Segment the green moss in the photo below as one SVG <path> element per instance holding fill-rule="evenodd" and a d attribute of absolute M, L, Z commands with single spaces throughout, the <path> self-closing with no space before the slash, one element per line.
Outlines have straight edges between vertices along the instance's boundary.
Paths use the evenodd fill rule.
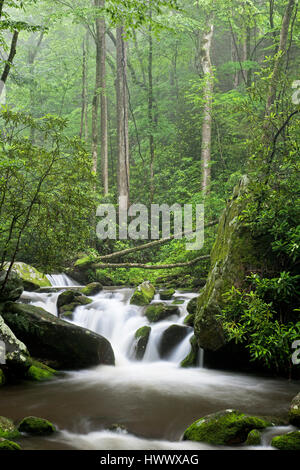
<path fill-rule="evenodd" d="M 184 439 L 199 442 L 206 442 L 215 445 L 233 445 L 243 443 L 245 442 L 250 431 L 254 429 L 263 429 L 271 425 L 271 423 L 258 417 L 248 416 L 238 411 L 232 410 L 226 410 L 205 417 L 193 423 L 184 433 Z"/>
<path fill-rule="evenodd" d="M 40 418 L 31 416 L 23 419 L 20 423 L 18 427 L 18 431 L 34 435 L 49 435 L 57 431 L 55 427 L 52 423 L 47 420 Z"/>
<path fill-rule="evenodd" d="M 92 257 L 88 256 L 81 258 L 77 260 L 74 264 L 75 267 L 82 267 L 80 268 L 86 267 L 86 268 L 90 266 L 94 261 L 94 259 Z"/>
<path fill-rule="evenodd" d="M 17 273 L 20 277 L 22 279 L 25 290 L 36 290 L 42 287 L 49 287 L 52 285 L 48 279 L 44 274 L 40 272 L 34 267 L 22 262 L 15 262 L 13 266 L 13 271 Z"/>
<path fill-rule="evenodd" d="M 160 291 L 160 299 L 163 300 L 171 300 L 172 296 L 174 295 L 175 291 L 174 289 L 170 288 L 170 289 L 162 291 L 161 293 Z"/>
<path fill-rule="evenodd" d="M 172 303 L 172 305 L 180 305 L 184 304 L 184 300 L 180 299 L 175 299 Z"/>
<path fill-rule="evenodd" d="M 179 315 L 179 310 L 177 306 L 167 305 L 161 303 L 157 303 L 151 305 L 147 307 L 145 314 L 148 320 L 152 323 L 159 322 L 172 315 Z"/>
<path fill-rule="evenodd" d="M 86 296 L 92 296 L 96 295 L 103 290 L 103 287 L 101 283 L 97 282 L 95 282 L 88 284 L 88 285 L 81 289 L 81 293 L 85 295 Z"/>
<path fill-rule="evenodd" d="M 54 376 L 55 372 L 53 369 L 47 368 L 41 368 L 34 365 L 33 365 L 28 369 L 26 377 L 31 380 L 36 381 L 43 381 L 51 379 Z"/>
<path fill-rule="evenodd" d="M 135 346 L 135 358 L 138 360 L 142 360 L 144 356 L 147 346 L 151 332 L 151 327 L 147 326 L 144 326 L 137 330 L 135 334 L 136 343 Z"/>
<path fill-rule="evenodd" d="M 150 334 L 151 330 L 151 327 L 147 326 L 144 326 L 137 330 L 135 334 L 135 338 L 138 339 L 146 336 Z"/>
<path fill-rule="evenodd" d="M 251 446 L 256 446 L 261 444 L 261 432 L 256 429 L 253 429 L 248 435 L 247 439 L 245 443 L 246 445 Z"/>
<path fill-rule="evenodd" d="M 5 439 L 0 439 L 0 450 L 21 450 L 21 446 L 16 443 Z"/>
<path fill-rule="evenodd" d="M 290 432 L 286 434 L 279 436 L 273 438 L 271 444 L 274 447 L 280 450 L 300 450 L 300 431 L 293 431 L 295 432 Z"/>
<path fill-rule="evenodd" d="M 187 306 L 187 310 L 190 315 L 194 315 L 196 314 L 197 302 L 198 297 L 195 297 L 188 302 Z"/>
<path fill-rule="evenodd" d="M 195 367 L 197 365 L 198 355 L 199 349 L 197 341 L 197 339 L 194 334 L 190 340 L 191 347 L 191 351 L 181 363 L 180 366 L 183 368 Z"/>
<path fill-rule="evenodd" d="M 0 416 L 0 438 L 11 439 L 12 439 L 16 438 L 20 436 L 20 434 L 14 424 L 13 421 L 5 417 Z"/>
<path fill-rule="evenodd" d="M 148 281 L 145 281 L 145 282 L 138 286 L 132 296 L 130 302 L 130 304 L 141 306 L 145 306 L 149 304 L 153 299 L 155 294 L 155 289 L 153 285 Z"/>

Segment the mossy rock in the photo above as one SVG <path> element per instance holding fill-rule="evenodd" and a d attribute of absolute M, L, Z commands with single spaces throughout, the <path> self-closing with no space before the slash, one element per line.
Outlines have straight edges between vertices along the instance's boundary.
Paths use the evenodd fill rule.
<path fill-rule="evenodd" d="M 0 339 L 4 342 L 5 346 L 5 355 L 6 367 L 12 372 L 17 375 L 24 375 L 28 368 L 29 353 L 24 343 L 19 340 L 11 329 L 4 321 L 3 317 L 0 314 Z M 2 376 L 3 372 L 1 368 Z"/>
<path fill-rule="evenodd" d="M 39 382 L 49 380 L 54 378 L 56 373 L 56 371 L 48 366 L 37 361 L 31 360 L 32 364 L 29 368 L 27 372 L 26 377 L 30 380 L 37 381 Z"/>
<path fill-rule="evenodd" d="M 103 289 L 103 287 L 101 283 L 99 282 L 93 282 L 82 288 L 80 292 L 86 296 L 92 296 L 96 295 L 102 291 Z"/>
<path fill-rule="evenodd" d="M 300 393 L 297 394 L 297 395 L 292 401 L 289 411 L 289 422 L 293 425 L 299 427 L 300 427 Z"/>
<path fill-rule="evenodd" d="M 6 380 L 5 375 L 2 369 L 0 369 L 0 387 L 6 383 Z"/>
<path fill-rule="evenodd" d="M 197 364 L 199 349 L 196 336 L 194 335 L 193 335 L 190 340 L 191 348 L 190 352 L 183 361 L 182 360 L 180 367 L 185 368 L 195 367 Z"/>
<path fill-rule="evenodd" d="M 40 288 L 45 287 L 50 287 L 51 283 L 48 279 L 45 274 L 42 273 L 32 266 L 22 262 L 15 262 L 12 269 L 19 275 L 22 280 L 25 290 L 30 291 L 34 291 Z"/>
<path fill-rule="evenodd" d="M 245 442 L 250 431 L 254 429 L 264 429 L 272 425 L 270 422 L 260 418 L 246 415 L 236 410 L 225 410 L 207 416 L 193 423 L 184 433 L 184 440 L 188 440 L 200 442 L 205 442 L 214 445 L 237 445 Z"/>
<path fill-rule="evenodd" d="M 300 451 L 300 431 L 293 431 L 286 434 L 279 436 L 274 437 L 271 442 L 271 445 L 276 448 L 280 450 L 291 450 L 289 451 L 296 450 Z"/>
<path fill-rule="evenodd" d="M 151 323 L 155 323 L 163 320 L 167 318 L 172 315 L 178 315 L 179 317 L 180 312 L 177 306 L 173 305 L 166 305 L 162 303 L 156 303 L 147 307 L 146 312 L 145 310 L 145 315 L 147 318 Z"/>
<path fill-rule="evenodd" d="M 190 328 L 180 325 L 175 324 L 168 327 L 163 333 L 158 347 L 159 353 L 161 358 L 167 358 L 171 353 L 182 341 L 190 332 Z"/>
<path fill-rule="evenodd" d="M 194 327 L 195 315 L 193 314 L 188 314 L 184 319 L 184 324 L 191 327 Z"/>
<path fill-rule="evenodd" d="M 182 299 L 175 299 L 172 303 L 172 305 L 183 305 L 185 301 Z"/>
<path fill-rule="evenodd" d="M 113 366 L 115 362 L 114 355 L 111 345 L 107 339 L 91 331 L 60 319 L 47 312 L 41 308 L 31 305 L 18 303 L 7 302 L 2 315 L 6 323 L 16 335 L 21 340 L 27 345 L 32 355 L 57 370 L 78 369 L 104 364 Z"/>
<path fill-rule="evenodd" d="M 59 315 L 67 315 L 73 314 L 74 311 L 78 306 L 92 304 L 92 300 L 87 297 L 80 292 L 72 290 L 68 290 L 61 293 L 58 298 L 57 305 Z"/>
<path fill-rule="evenodd" d="M 12 441 L 6 439 L 2 439 L 1 437 L 0 442 L 0 451 L 3 450 L 7 451 L 8 450 L 21 450 L 21 449 L 20 445 Z"/>
<path fill-rule="evenodd" d="M 8 278 L 3 289 L 2 290 L 2 286 L 5 280 L 7 275 L 7 271 L 3 270 L 0 273 L 0 302 L 11 301 L 15 301 L 19 299 L 22 294 L 24 289 L 22 281 L 19 275 L 13 271 L 10 271 Z"/>
<path fill-rule="evenodd" d="M 6 439 L 12 439 L 17 438 L 21 435 L 20 434 L 18 430 L 14 424 L 13 421 L 5 417 L 1 416 L 0 417 L 0 437 Z"/>
<path fill-rule="evenodd" d="M 204 288 L 199 295 L 195 320 L 195 332 L 200 346 L 205 350 L 216 351 L 225 345 L 226 341 L 220 317 L 225 300 L 223 294 L 228 291 L 234 286 L 239 287 L 246 281 L 246 277 L 251 270 L 264 269 L 271 267 L 272 260 L 266 257 L 269 250 L 268 242 L 257 241 L 252 236 L 251 230 L 239 219 L 246 205 L 246 198 L 249 182 L 246 175 L 235 188 L 232 197 L 220 218 L 216 240 L 211 252 L 211 265 L 206 284 Z"/>
<path fill-rule="evenodd" d="M 86 269 L 95 261 L 93 257 L 89 256 L 85 256 L 85 257 L 80 258 L 75 261 L 74 266 L 74 267 L 81 268 L 86 268 Z"/>
<path fill-rule="evenodd" d="M 195 316 L 196 313 L 197 303 L 198 298 L 196 297 L 189 301 L 187 305 L 187 309 L 188 313 Z"/>
<path fill-rule="evenodd" d="M 20 423 L 18 427 L 19 432 L 34 435 L 43 436 L 52 434 L 56 432 L 56 428 L 52 423 L 45 419 L 32 416 L 23 419 Z"/>
<path fill-rule="evenodd" d="M 147 346 L 151 332 L 151 327 L 147 326 L 143 326 L 145 327 L 142 327 L 136 331 L 135 336 L 136 342 L 134 350 L 135 350 L 135 358 L 138 360 L 142 360 L 144 356 Z"/>
<path fill-rule="evenodd" d="M 256 446 L 261 445 L 262 440 L 262 436 L 260 431 L 256 429 L 253 429 L 253 430 L 249 432 L 247 439 L 245 443 L 248 446 Z"/>
<path fill-rule="evenodd" d="M 132 296 L 130 300 L 130 304 L 131 304 L 139 306 L 145 306 L 149 304 L 153 299 L 155 294 L 155 290 L 154 286 L 148 281 L 146 281 L 137 287 Z"/>
<path fill-rule="evenodd" d="M 160 299 L 163 300 L 171 300 L 173 295 L 175 294 L 175 289 L 170 288 L 170 289 L 165 290 L 161 292 L 160 293 Z"/>
<path fill-rule="evenodd" d="M 81 292 L 79 292 L 75 290 L 65 290 L 59 295 L 57 301 L 57 305 L 58 309 L 66 305 L 68 305 L 78 300 L 76 299 L 82 295 Z"/>

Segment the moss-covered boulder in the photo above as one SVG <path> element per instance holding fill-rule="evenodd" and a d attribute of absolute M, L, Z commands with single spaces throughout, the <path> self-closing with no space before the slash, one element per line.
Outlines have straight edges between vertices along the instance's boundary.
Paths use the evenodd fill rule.
<path fill-rule="evenodd" d="M 8 275 L 8 277 L 6 281 L 7 271 L 3 270 L 0 273 L 0 302 L 10 301 L 15 301 L 19 299 L 22 294 L 24 289 L 22 281 L 18 274 L 12 271 Z M 5 281 L 5 285 L 3 289 L 3 287 Z"/>
<path fill-rule="evenodd" d="M 37 381 L 39 382 L 49 380 L 54 378 L 57 373 L 54 369 L 44 364 L 34 360 L 30 359 L 31 364 L 26 374 L 26 378 L 33 381 Z"/>
<path fill-rule="evenodd" d="M 289 411 L 289 422 L 295 426 L 300 427 L 300 393 L 298 393 L 294 398 L 292 401 Z"/>
<path fill-rule="evenodd" d="M 155 293 L 155 289 L 153 285 L 148 281 L 145 281 L 140 285 L 136 288 L 130 300 L 130 304 L 136 305 L 139 306 L 145 306 L 149 304 L 153 300 Z"/>
<path fill-rule="evenodd" d="M 175 324 L 170 326 L 166 329 L 162 335 L 158 348 L 159 352 L 161 358 L 167 358 L 172 352 L 182 341 L 190 332 L 190 329 L 184 326 Z"/>
<path fill-rule="evenodd" d="M 6 323 L 16 335 L 21 340 L 26 344 L 32 356 L 39 359 L 55 369 L 77 369 L 84 368 L 101 364 L 114 365 L 114 354 L 111 346 L 108 340 L 101 336 L 88 330 L 64 321 L 54 316 L 40 308 L 31 305 L 7 302 L 2 315 Z"/>
<path fill-rule="evenodd" d="M 251 270 L 256 269 L 264 268 L 268 265 L 265 256 L 266 250 L 262 242 L 258 246 L 257 242 L 252 237 L 250 229 L 244 226 L 239 217 L 244 209 L 246 203 L 242 196 L 246 194 L 248 185 L 248 181 L 247 177 L 243 177 L 238 185 L 235 189 L 232 198 L 220 218 L 216 240 L 211 253 L 211 265 L 206 284 L 198 299 L 195 321 L 195 330 L 200 346 L 204 349 L 216 351 L 226 344 L 221 321 L 217 318 L 221 314 L 224 303 L 223 294 L 232 288 L 232 286 L 240 287 L 245 280 L 246 276 Z"/>
<path fill-rule="evenodd" d="M 214 445 L 234 445 L 244 443 L 246 440 L 250 431 L 254 429 L 264 429 L 272 425 L 270 422 L 260 418 L 246 415 L 236 410 L 225 410 L 207 416 L 193 423 L 184 433 L 184 440 L 188 440 L 200 442 L 205 442 Z"/>
<path fill-rule="evenodd" d="M 87 285 L 83 288 L 81 289 L 81 293 L 85 295 L 86 296 L 92 296 L 96 295 L 102 291 L 103 289 L 103 287 L 101 283 L 99 282 L 94 282 Z"/>
<path fill-rule="evenodd" d="M 291 450 L 289 451 L 296 450 L 300 451 L 300 431 L 294 431 L 283 435 L 274 437 L 271 442 L 271 445 L 276 448 L 280 450 Z"/>
<path fill-rule="evenodd" d="M 253 430 L 249 432 L 247 439 L 244 443 L 248 446 L 257 446 L 261 444 L 262 440 L 262 435 L 260 431 L 256 429 L 253 429 Z"/>
<path fill-rule="evenodd" d="M 198 297 L 195 297 L 188 302 L 187 307 L 187 312 L 191 315 L 195 315 L 196 313 Z"/>
<path fill-rule="evenodd" d="M 136 340 L 134 349 L 135 357 L 138 360 L 142 360 L 144 356 L 147 346 L 151 332 L 151 327 L 147 326 L 144 326 L 137 330 L 135 334 L 135 340 Z"/>
<path fill-rule="evenodd" d="M 9 439 L 13 439 L 17 438 L 21 435 L 20 434 L 17 428 L 14 424 L 13 421 L 5 417 L 1 416 L 0 417 L 0 438 Z"/>
<path fill-rule="evenodd" d="M 56 431 L 56 427 L 52 423 L 45 419 L 40 418 L 38 417 L 30 416 L 25 418 L 19 423 L 18 428 L 19 433 L 26 433 L 32 435 L 43 436 L 52 434 Z"/>
<path fill-rule="evenodd" d="M 58 298 L 57 303 L 58 312 L 59 316 L 68 316 L 72 315 L 77 306 L 86 305 L 92 303 L 92 300 L 87 297 L 80 292 L 76 290 L 66 290 L 60 294 Z"/>
<path fill-rule="evenodd" d="M 199 349 L 196 336 L 194 335 L 193 335 L 190 340 L 191 348 L 190 352 L 181 363 L 181 367 L 183 368 L 187 368 L 194 367 L 197 365 Z"/>
<path fill-rule="evenodd" d="M 171 288 L 160 292 L 160 299 L 163 300 L 171 300 L 173 295 L 174 295 L 175 291 L 175 289 Z"/>
<path fill-rule="evenodd" d="M 176 305 L 168 305 L 161 303 L 156 303 L 147 307 L 146 312 L 145 310 L 145 315 L 147 318 L 151 323 L 155 323 L 163 320 L 173 315 L 178 315 L 181 313 Z"/>
<path fill-rule="evenodd" d="M 185 301 L 182 299 L 174 299 L 174 302 L 173 300 L 172 305 L 183 305 Z"/>
<path fill-rule="evenodd" d="M 12 441 L 6 439 L 0 438 L 0 451 L 2 450 L 6 451 L 9 450 L 21 450 L 21 449 L 20 445 Z"/>
<path fill-rule="evenodd" d="M 51 284 L 46 275 L 40 272 L 32 266 L 22 262 L 14 262 L 12 270 L 17 273 L 22 280 L 25 290 L 30 291 L 34 291 L 40 288 L 45 287 L 50 287 Z"/>

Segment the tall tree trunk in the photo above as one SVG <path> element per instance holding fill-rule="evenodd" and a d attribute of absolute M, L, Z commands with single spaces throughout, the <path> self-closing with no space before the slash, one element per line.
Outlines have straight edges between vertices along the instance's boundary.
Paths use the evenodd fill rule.
<path fill-rule="evenodd" d="M 127 77 L 127 56 L 126 45 L 124 39 L 124 29 L 122 25 L 117 28 L 116 39 L 117 65 L 117 81 L 116 85 L 117 97 L 117 119 L 118 153 L 118 191 L 119 197 L 126 198 L 126 204 L 129 205 L 130 174 L 129 165 L 129 150 L 128 127 L 128 100 Z"/>
<path fill-rule="evenodd" d="M 153 47 L 152 26 L 151 22 L 152 18 L 152 9 L 151 0 L 149 1 L 150 7 L 149 15 L 150 19 L 149 32 L 149 43 L 148 66 L 148 114 L 149 136 L 149 143 L 150 165 L 150 206 L 153 202 L 154 196 L 154 170 L 155 150 L 154 137 L 153 132 L 154 128 L 153 111 Z"/>
<path fill-rule="evenodd" d="M 266 116 L 269 116 L 272 110 L 274 104 L 276 100 L 277 85 L 280 75 L 280 70 L 287 48 L 288 34 L 293 12 L 297 0 L 289 0 L 284 14 L 281 30 L 279 46 L 274 66 L 272 75 L 267 99 L 266 110 Z"/>
<path fill-rule="evenodd" d="M 214 82 L 213 69 L 211 59 L 211 50 L 214 28 L 213 19 L 211 18 L 208 25 L 207 30 L 204 34 L 202 44 L 201 63 L 204 74 L 204 89 L 203 93 L 204 105 L 204 109 L 202 131 L 202 146 L 201 151 L 202 173 L 202 189 L 204 196 L 209 192 L 211 179 L 211 146 L 212 124 L 212 109 Z"/>
<path fill-rule="evenodd" d="M 87 60 L 88 38 L 88 31 L 84 40 L 83 41 L 82 49 L 83 53 L 82 60 L 82 100 L 81 119 L 80 134 L 80 138 L 82 138 L 84 132 L 84 136 L 86 143 L 88 140 L 88 126 L 87 111 L 88 107 L 87 88 Z"/>
<path fill-rule="evenodd" d="M 101 162 L 103 194 L 106 196 L 109 190 L 108 179 L 108 119 L 107 104 L 106 81 L 106 26 L 104 17 L 100 17 L 96 19 L 96 30 L 97 42 L 99 43 L 100 63 L 99 65 L 100 69 L 100 76 L 99 81 L 100 85 L 100 89 L 101 127 Z M 105 0 L 96 0 L 98 7 L 103 8 L 105 5 Z"/>
<path fill-rule="evenodd" d="M 18 40 L 19 32 L 20 31 L 14 31 L 11 43 L 10 50 L 5 66 L 0 79 L 0 98 L 4 89 L 8 76 L 10 72 L 13 61 L 16 54 L 16 49 Z"/>

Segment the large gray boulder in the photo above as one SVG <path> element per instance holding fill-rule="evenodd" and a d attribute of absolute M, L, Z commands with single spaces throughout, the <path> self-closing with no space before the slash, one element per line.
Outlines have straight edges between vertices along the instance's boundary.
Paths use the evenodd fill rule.
<path fill-rule="evenodd" d="M 31 305 L 10 302 L 6 302 L 2 314 L 4 321 L 18 338 L 26 344 L 29 351 L 32 356 L 46 362 L 47 364 L 56 369 L 80 369 L 101 364 L 114 365 L 115 361 L 113 350 L 108 340 L 101 336 L 88 330 L 59 319 L 42 309 Z"/>

